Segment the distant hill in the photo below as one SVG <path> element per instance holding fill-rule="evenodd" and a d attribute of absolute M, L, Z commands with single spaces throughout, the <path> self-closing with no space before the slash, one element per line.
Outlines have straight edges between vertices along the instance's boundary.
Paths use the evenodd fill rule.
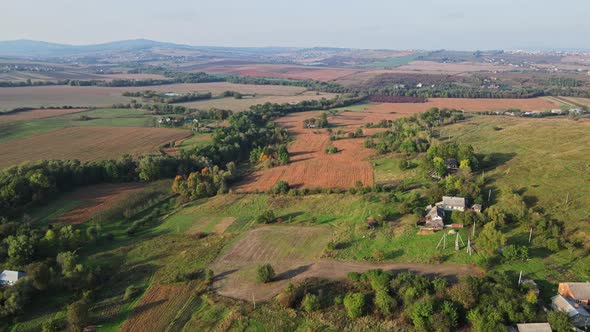
<path fill-rule="evenodd" d="M 194 49 L 194 47 L 186 45 L 160 42 L 144 39 L 136 39 L 132 40 L 118 41 L 106 43 L 90 45 L 73 45 L 52 43 L 40 41 L 26 40 L 4 41 L 0 41 L 0 56 L 19 57 L 59 57 L 79 55 L 86 53 L 90 53 L 116 51 L 129 51 L 147 49 L 158 47 L 163 47 L 181 49 Z"/>

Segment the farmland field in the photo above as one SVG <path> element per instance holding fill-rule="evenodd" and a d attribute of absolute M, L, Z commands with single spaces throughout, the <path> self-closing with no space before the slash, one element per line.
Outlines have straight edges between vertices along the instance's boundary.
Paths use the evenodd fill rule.
<path fill-rule="evenodd" d="M 228 73 L 246 76 L 265 77 L 296 79 L 308 79 L 322 81 L 328 81 L 359 72 L 359 70 L 355 69 L 329 68 L 323 68 L 307 66 L 284 65 L 264 64 L 240 65 L 216 65 L 213 63 L 203 67 L 198 68 L 199 71 L 203 71 L 215 73 Z"/>
<path fill-rule="evenodd" d="M 120 201 L 132 193 L 144 189 L 146 185 L 135 183 L 128 184 L 103 184 L 86 187 L 67 194 L 59 198 L 59 202 L 50 206 L 55 207 L 61 206 L 56 210 L 43 209 L 35 213 L 33 217 L 38 216 L 40 222 L 49 222 L 71 224 L 79 224 L 84 222 L 91 218 L 96 213 L 107 209 L 114 204 Z"/>
<path fill-rule="evenodd" d="M 272 95 L 266 96 L 263 94 L 258 93 L 255 97 L 245 97 L 238 99 L 230 97 L 224 98 L 204 100 L 185 103 L 180 104 L 188 107 L 200 109 L 208 109 L 212 108 L 225 109 L 236 111 L 243 111 L 248 109 L 253 105 L 268 103 L 296 103 L 308 100 L 316 100 L 324 98 L 330 99 L 336 96 L 336 94 L 310 92 L 306 92 L 295 95 L 290 95 L 284 96 Z"/>
<path fill-rule="evenodd" d="M 235 188 L 236 191 L 251 192 L 258 190 L 265 191 L 269 189 L 279 180 L 287 181 L 291 186 L 310 188 L 322 187 L 331 188 L 348 188 L 355 187 L 359 181 L 362 185 L 369 186 L 373 184 L 373 176 L 370 163 L 366 160 L 373 152 L 363 146 L 363 138 L 345 139 L 335 141 L 331 143 L 328 132 L 324 130 L 303 129 L 303 121 L 307 118 L 319 116 L 320 112 L 303 112 L 286 116 L 276 121 L 281 125 L 287 128 L 293 136 L 294 142 L 288 146 L 291 157 L 289 164 L 268 169 L 259 170 L 247 176 L 245 180 Z M 333 154 L 326 154 L 325 150 L 332 143 L 340 152 Z M 339 117 L 334 118 L 330 117 L 329 120 L 341 121 Z"/>
<path fill-rule="evenodd" d="M 47 118 L 52 117 L 69 114 L 77 113 L 86 110 L 84 109 L 35 109 L 37 110 L 32 110 L 13 113 L 5 114 L 0 114 L 0 123 L 8 122 L 12 122 L 22 120 L 26 120 Z"/>
<path fill-rule="evenodd" d="M 47 118 L 7 121 L 0 121 L 0 142 L 5 142 L 23 138 L 44 133 L 61 128 L 71 127 L 94 126 L 119 126 L 152 127 L 155 125 L 156 118 L 152 113 L 143 110 L 125 109 L 98 109 L 96 110 L 84 110 L 77 113 L 71 113 L 63 115 L 58 115 Z M 4 117 L 5 116 L 0 116 L 0 120 Z M 17 112 L 15 115 L 21 114 Z"/>
<path fill-rule="evenodd" d="M 150 90 L 162 92 L 170 92 L 185 93 L 197 91 L 202 92 L 208 91 L 217 94 L 227 90 L 235 91 L 245 94 L 254 94 L 273 96 L 294 96 L 305 91 L 305 88 L 288 86 L 257 85 L 234 84 L 221 82 L 222 83 L 196 83 L 138 87 L 108 87 L 86 86 L 40 86 L 28 87 L 0 88 L 0 110 L 8 110 L 19 107 L 65 106 L 108 106 L 118 103 L 128 103 L 132 99 L 121 95 L 126 91 L 137 91 Z"/>
<path fill-rule="evenodd" d="M 162 285 L 151 287 L 143 296 L 129 317 L 122 326 L 120 331 L 135 331 L 142 332 L 147 330 L 164 331 L 174 319 L 178 313 L 193 294 L 190 283 L 182 285 Z"/>
<path fill-rule="evenodd" d="M 135 155 L 157 151 L 160 146 L 166 143 L 178 140 L 188 135 L 189 131 L 159 128 L 106 127 L 69 127 L 10 142 L 0 143 L 0 168 L 16 165 L 26 161 L 48 159 L 78 159 L 82 161 L 117 158 L 126 153 Z"/>

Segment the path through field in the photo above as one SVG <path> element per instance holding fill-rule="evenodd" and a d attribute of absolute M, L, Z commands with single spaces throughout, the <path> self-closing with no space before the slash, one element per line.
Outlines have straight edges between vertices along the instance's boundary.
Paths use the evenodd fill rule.
<path fill-rule="evenodd" d="M 371 269 L 380 269 L 397 272 L 410 271 L 431 276 L 441 276 L 453 279 L 467 275 L 478 275 L 482 273 L 479 268 L 467 265 L 453 264 L 443 264 L 435 265 L 411 263 L 376 263 L 339 261 L 328 259 L 321 259 L 320 256 L 327 243 L 331 238 L 330 228 L 318 227 L 274 226 L 266 226 L 249 231 L 245 236 L 240 239 L 214 263 L 211 267 L 215 273 L 213 288 L 221 295 L 233 298 L 250 301 L 264 301 L 269 300 L 285 288 L 288 284 L 314 277 L 339 280 L 345 278 L 349 272 L 362 272 Z M 255 278 L 257 265 L 269 263 L 273 266 L 277 276 L 273 282 L 266 284 L 258 284 Z"/>

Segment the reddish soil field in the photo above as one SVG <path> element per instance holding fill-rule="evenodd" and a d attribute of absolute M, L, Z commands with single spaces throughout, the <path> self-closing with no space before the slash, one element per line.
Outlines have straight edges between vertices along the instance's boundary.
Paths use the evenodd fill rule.
<path fill-rule="evenodd" d="M 286 165 L 257 171 L 246 177 L 245 181 L 238 185 L 234 190 L 241 192 L 267 191 L 279 180 L 287 181 L 291 186 L 310 188 L 348 188 L 355 187 L 358 181 L 367 186 L 373 184 L 373 176 L 371 164 L 367 160 L 373 153 L 373 151 L 363 147 L 364 138 L 338 140 L 332 143 L 340 152 L 333 154 L 326 154 L 325 150 L 330 144 L 329 135 L 326 130 L 303 129 L 303 121 L 308 118 L 319 116 L 320 112 L 303 112 L 293 114 L 279 119 L 277 122 L 288 129 L 295 140 L 288 148 L 290 153 L 291 159 L 290 163 Z"/>
<path fill-rule="evenodd" d="M 190 283 L 183 285 L 162 285 L 153 287 L 148 290 L 137 304 L 129 317 L 122 326 L 120 331 L 125 331 L 129 332 L 136 331 L 140 332 L 149 331 L 165 331 L 192 294 Z"/>
<path fill-rule="evenodd" d="M 126 153 L 138 155 L 157 151 L 160 146 L 171 141 L 176 141 L 189 135 L 189 131 L 162 128 L 125 127 L 69 127 L 38 135 L 0 144 L 0 169 L 27 161 L 59 159 L 65 160 L 74 159 L 84 161 L 117 158 Z"/>
<path fill-rule="evenodd" d="M 394 112 L 402 114 L 412 114 L 422 112 L 434 107 L 454 109 L 477 112 L 482 111 L 488 111 L 512 109 L 519 109 L 523 111 L 545 110 L 549 110 L 553 108 L 559 108 L 559 105 L 545 98 L 515 99 L 478 99 L 456 98 L 429 98 L 426 103 L 391 103 L 371 104 L 367 112 L 384 113 Z"/>
<path fill-rule="evenodd" d="M 199 71 L 222 73 L 231 73 L 245 76 L 266 77 L 286 78 L 295 79 L 309 79 L 321 81 L 328 81 L 359 72 L 359 70 L 353 69 L 331 68 L 322 68 L 306 66 L 286 65 L 258 64 L 253 65 L 223 66 L 210 65 L 203 68 L 199 68 Z"/>
<path fill-rule="evenodd" d="M 34 110 L 13 113 L 3 114 L 0 113 L 0 123 L 7 122 L 36 119 L 46 118 L 85 111 L 85 109 L 38 109 Z"/>
<path fill-rule="evenodd" d="M 77 224 L 83 223 L 92 217 L 96 213 L 116 203 L 130 194 L 142 190 L 145 185 L 137 183 L 131 183 L 129 184 L 103 184 L 92 186 L 77 190 L 73 193 L 67 194 L 66 199 L 70 201 L 79 201 L 80 205 L 52 221 L 56 223 Z"/>
<path fill-rule="evenodd" d="M 450 73 L 468 72 L 489 71 L 509 71 L 515 69 L 508 66 L 503 66 L 486 63 L 474 63 L 470 62 L 450 63 L 444 63 L 432 61 L 413 61 L 408 64 L 398 67 L 399 70 L 428 71 L 440 71 Z"/>

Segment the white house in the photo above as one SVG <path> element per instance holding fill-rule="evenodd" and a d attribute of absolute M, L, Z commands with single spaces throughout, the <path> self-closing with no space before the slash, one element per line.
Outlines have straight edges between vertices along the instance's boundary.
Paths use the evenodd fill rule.
<path fill-rule="evenodd" d="M 24 272 L 8 270 L 4 270 L 0 275 L 0 285 L 14 285 L 18 280 L 22 278 L 26 275 Z"/>
<path fill-rule="evenodd" d="M 457 197 L 443 196 L 443 199 L 440 205 L 442 206 L 444 210 L 449 211 L 456 210 L 461 211 L 465 211 L 466 205 L 466 199 L 462 197 Z"/>
<path fill-rule="evenodd" d="M 517 326 L 516 330 L 519 332 L 553 332 L 549 323 L 524 323 L 522 324 L 517 324 Z"/>

